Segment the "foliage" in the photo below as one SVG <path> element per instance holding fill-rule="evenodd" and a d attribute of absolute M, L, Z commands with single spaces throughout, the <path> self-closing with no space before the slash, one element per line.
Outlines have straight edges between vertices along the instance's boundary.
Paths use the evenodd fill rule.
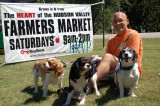
<path fill-rule="evenodd" d="M 160 13 L 160 0 L 159 2 L 156 0 L 128 0 L 128 2 L 127 3 L 123 3 L 122 8 L 122 10 L 126 11 L 127 14 L 130 20 L 130 24 L 133 28 L 138 30 L 141 31 L 141 29 L 145 29 L 148 32 L 156 32 L 160 31 L 160 25 L 158 23 L 160 22 L 160 18 L 158 16 Z"/>
<path fill-rule="evenodd" d="M 111 33 L 112 20 L 112 16 L 115 11 L 123 11 L 127 14 L 130 21 L 130 27 L 139 31 L 145 30 L 147 32 L 159 32 L 160 30 L 160 24 L 157 23 L 160 23 L 160 18 L 158 17 L 160 13 L 160 0 L 156 1 L 158 0 L 105 0 L 104 11 L 104 32 L 107 33 Z M 103 32 L 103 15 L 102 4 L 98 4 L 100 5 L 96 5 L 92 6 L 92 14 L 94 34 L 102 34 Z M 104 1 L 102 0 L 45 0 L 47 4 L 48 3 L 62 3 L 79 4 L 92 4 Z M 41 2 L 44 0 L 36 0 Z"/>

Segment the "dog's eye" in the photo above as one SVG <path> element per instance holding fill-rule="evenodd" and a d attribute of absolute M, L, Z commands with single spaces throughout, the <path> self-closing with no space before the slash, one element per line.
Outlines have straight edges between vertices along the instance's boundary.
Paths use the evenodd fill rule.
<path fill-rule="evenodd" d="M 129 49 L 130 53 L 132 50 L 133 49 Z"/>
<path fill-rule="evenodd" d="M 88 60 L 83 60 L 82 63 L 86 63 L 87 61 Z"/>
<path fill-rule="evenodd" d="M 90 63 L 89 59 L 88 61 L 87 59 L 85 62 L 86 65 L 86 63 Z"/>
<path fill-rule="evenodd" d="M 125 53 L 125 50 L 122 50 L 122 53 Z"/>
<path fill-rule="evenodd" d="M 86 61 L 83 61 L 82 64 L 86 64 Z"/>

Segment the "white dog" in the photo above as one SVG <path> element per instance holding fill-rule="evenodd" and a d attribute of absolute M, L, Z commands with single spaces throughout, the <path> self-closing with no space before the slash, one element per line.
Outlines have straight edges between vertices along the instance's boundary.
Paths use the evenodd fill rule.
<path fill-rule="evenodd" d="M 123 49 L 120 54 L 119 56 L 120 64 L 120 69 L 117 73 L 116 71 L 116 77 L 115 77 L 118 83 L 120 91 L 120 96 L 121 98 L 124 97 L 124 88 L 128 88 L 129 90 L 129 95 L 133 97 L 137 97 L 136 96 L 133 91 L 133 89 L 137 86 L 139 78 L 140 73 L 139 72 L 138 68 L 137 59 L 138 58 L 136 53 L 135 50 L 134 50 L 131 48 L 126 47 L 128 48 Z"/>
<path fill-rule="evenodd" d="M 41 77 L 42 78 L 43 88 L 43 97 L 47 97 L 48 87 L 48 86 L 50 83 L 55 84 L 57 84 L 58 82 L 60 90 L 62 87 L 62 83 L 64 75 L 64 67 L 65 65 L 59 60 L 55 58 L 50 58 L 47 60 L 41 60 L 36 62 L 33 68 L 33 76 L 35 88 L 34 93 L 38 93 L 38 77 Z"/>

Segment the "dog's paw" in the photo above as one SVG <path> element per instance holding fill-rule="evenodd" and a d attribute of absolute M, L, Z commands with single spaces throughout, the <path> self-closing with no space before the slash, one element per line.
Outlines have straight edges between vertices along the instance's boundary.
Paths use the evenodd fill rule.
<path fill-rule="evenodd" d="M 135 92 L 129 92 L 129 95 L 132 97 L 136 97 L 138 96 L 133 93 Z"/>
<path fill-rule="evenodd" d="M 58 95 L 61 96 L 64 94 L 64 89 L 62 88 L 60 89 L 58 89 L 57 92 Z"/>
<path fill-rule="evenodd" d="M 64 106 L 68 106 L 70 104 L 66 102 L 66 103 L 62 105 Z"/>
<path fill-rule="evenodd" d="M 98 92 L 96 92 L 96 95 L 98 96 L 102 95 Z"/>
<path fill-rule="evenodd" d="M 120 95 L 120 98 L 124 98 L 124 95 Z"/>
<path fill-rule="evenodd" d="M 84 105 L 85 104 L 84 101 L 82 101 L 78 104 L 80 105 Z"/>
<path fill-rule="evenodd" d="M 133 94 L 132 93 L 131 97 L 137 97 L 137 95 Z"/>
<path fill-rule="evenodd" d="M 133 95 L 130 97 L 139 97 L 137 95 Z"/>
<path fill-rule="evenodd" d="M 34 92 L 32 93 L 37 94 L 38 92 L 38 90 L 34 90 Z"/>
<path fill-rule="evenodd" d="M 47 98 L 47 95 L 45 94 L 42 95 L 43 98 Z"/>
<path fill-rule="evenodd" d="M 120 98 L 124 98 L 124 96 L 120 96 Z"/>
<path fill-rule="evenodd" d="M 84 105 L 85 103 L 85 97 L 82 97 L 81 101 L 80 101 L 79 105 Z"/>

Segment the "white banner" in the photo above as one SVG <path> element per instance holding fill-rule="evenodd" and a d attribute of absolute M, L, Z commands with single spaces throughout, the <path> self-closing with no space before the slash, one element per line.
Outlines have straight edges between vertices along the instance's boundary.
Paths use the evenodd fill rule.
<path fill-rule="evenodd" d="M 91 5 L 62 4 L 40 4 L 20 3 L 1 3 L 1 14 L 3 30 L 3 35 L 5 54 L 5 63 L 11 63 L 25 61 L 33 60 L 52 57 L 68 55 L 72 54 L 89 52 L 93 50 L 93 33 L 92 22 Z"/>

